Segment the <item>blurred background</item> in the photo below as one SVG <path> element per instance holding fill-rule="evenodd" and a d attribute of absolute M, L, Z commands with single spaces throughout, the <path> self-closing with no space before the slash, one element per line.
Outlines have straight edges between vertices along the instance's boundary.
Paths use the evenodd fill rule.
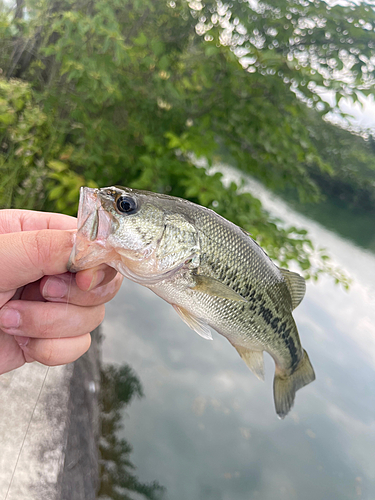
<path fill-rule="evenodd" d="M 184 197 L 211 208 L 248 231 L 280 266 L 293 268 L 308 279 L 307 295 L 295 315 L 302 339 L 317 374 L 317 381 L 297 394 L 295 411 L 281 424 L 274 415 L 271 397 L 272 362 L 268 364 L 266 387 L 252 378 L 223 339 L 215 336 L 214 348 L 186 328 L 165 303 L 129 282 L 109 306 L 103 329 L 103 417 L 102 472 L 102 498 L 143 498 L 239 500 L 246 499 L 375 498 L 375 471 L 372 454 L 375 444 L 374 396 L 375 332 L 374 300 L 375 266 L 375 108 L 374 97 L 375 55 L 375 2 L 333 2 L 301 0 L 237 1 L 57 0 L 0 0 L 0 208 L 27 208 L 76 214 L 80 187 L 121 185 Z M 132 468 L 129 457 L 132 448 L 126 440 L 132 442 L 137 473 Z M 147 396 L 126 408 L 134 396 Z"/>

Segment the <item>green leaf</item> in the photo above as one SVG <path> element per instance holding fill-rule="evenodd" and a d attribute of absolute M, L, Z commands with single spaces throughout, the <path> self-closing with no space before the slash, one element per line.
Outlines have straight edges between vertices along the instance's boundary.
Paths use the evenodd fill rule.
<path fill-rule="evenodd" d="M 147 44 L 147 39 L 146 35 L 142 32 L 135 38 L 133 38 L 133 41 L 135 45 L 142 46 L 146 46 Z"/>

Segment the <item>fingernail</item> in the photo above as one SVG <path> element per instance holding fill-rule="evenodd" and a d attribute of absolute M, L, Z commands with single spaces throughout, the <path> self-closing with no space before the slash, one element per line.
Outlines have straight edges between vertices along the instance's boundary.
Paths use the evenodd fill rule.
<path fill-rule="evenodd" d="M 51 277 L 46 282 L 43 288 L 43 295 L 46 299 L 51 298 L 57 299 L 58 298 L 62 298 L 66 296 L 68 292 L 68 286 L 66 282 L 61 278 Z"/>
<path fill-rule="evenodd" d="M 89 287 L 87 291 L 90 291 L 95 288 L 99 286 L 104 280 L 105 276 L 105 272 L 102 270 L 98 270 L 94 275 L 91 282 Z"/>
<path fill-rule="evenodd" d="M 0 327 L 3 328 L 7 329 L 12 328 L 17 328 L 19 327 L 21 322 L 21 318 L 20 314 L 16 309 L 5 307 L 3 307 L 0 311 Z"/>
<path fill-rule="evenodd" d="M 14 337 L 16 341 L 21 348 L 27 346 L 28 342 L 29 344 L 30 339 L 29 337 L 17 336 Z"/>

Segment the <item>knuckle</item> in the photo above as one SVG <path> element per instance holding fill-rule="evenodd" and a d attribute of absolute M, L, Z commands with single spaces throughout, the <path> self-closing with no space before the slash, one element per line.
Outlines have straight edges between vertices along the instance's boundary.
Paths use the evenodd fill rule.
<path fill-rule="evenodd" d="M 45 342 L 45 347 L 43 355 L 43 359 L 44 359 L 43 363 L 48 366 L 53 366 L 54 364 L 54 356 L 53 341 L 49 341 Z"/>
<path fill-rule="evenodd" d="M 32 339 L 28 347 L 28 354 L 30 361 L 36 361 L 43 364 L 47 366 L 53 366 L 55 363 L 55 355 L 54 344 L 52 340 L 48 339 Z"/>
<path fill-rule="evenodd" d="M 50 232 L 42 230 L 36 233 L 35 238 L 35 244 L 37 255 L 38 261 L 41 267 L 43 267 L 45 263 L 50 261 L 51 257 L 53 254 L 53 240 L 50 236 Z"/>
<path fill-rule="evenodd" d="M 25 254 L 30 262 L 32 266 L 38 268 L 43 267 L 44 263 L 49 260 L 52 253 L 52 241 L 48 233 L 43 230 L 35 231 L 35 233 L 31 241 L 23 242 L 23 250 Z"/>
<path fill-rule="evenodd" d="M 47 305 L 40 314 L 37 327 L 38 327 L 38 333 L 40 337 L 47 338 L 51 336 L 51 329 L 57 325 L 56 313 L 53 313 L 54 309 L 48 307 L 48 302 Z"/>

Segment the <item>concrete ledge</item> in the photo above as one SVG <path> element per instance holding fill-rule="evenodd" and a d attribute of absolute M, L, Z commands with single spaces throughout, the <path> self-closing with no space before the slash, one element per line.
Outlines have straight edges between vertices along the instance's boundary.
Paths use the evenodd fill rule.
<path fill-rule="evenodd" d="M 88 352 L 74 363 L 74 371 L 72 375 L 69 393 L 69 419 L 67 423 L 67 437 L 64 466 L 59 480 L 61 487 L 59 500 L 95 500 L 99 484 L 98 471 L 98 445 L 100 434 L 100 412 L 98 401 L 100 386 L 100 334 L 98 330 L 92 333 L 92 344 Z"/>
<path fill-rule="evenodd" d="M 66 500 L 94 500 L 98 481 L 98 454 L 97 449 L 99 426 L 98 392 L 100 380 L 98 334 L 94 333 L 92 346 L 87 354 L 72 364 L 65 366 L 48 368 L 35 362 L 0 377 L 0 500 Z"/>

